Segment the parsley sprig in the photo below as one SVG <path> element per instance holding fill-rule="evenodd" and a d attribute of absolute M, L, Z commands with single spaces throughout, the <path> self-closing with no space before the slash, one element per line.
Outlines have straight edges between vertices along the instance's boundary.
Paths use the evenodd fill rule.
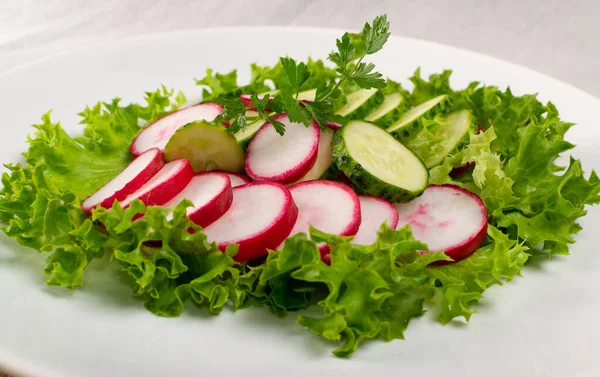
<path fill-rule="evenodd" d="M 338 76 L 334 81 L 321 83 L 317 88 L 315 100 L 311 102 L 298 100 L 298 95 L 303 84 L 311 77 L 311 73 L 306 63 L 296 61 L 288 56 L 279 59 L 290 85 L 280 89 L 274 96 L 267 94 L 259 98 L 256 94 L 252 95 L 252 106 L 245 106 L 238 96 L 218 96 L 214 100 L 225 109 L 215 121 L 220 122 L 230 122 L 229 131 L 233 133 L 238 132 L 248 124 L 247 110 L 253 110 L 257 112 L 259 118 L 265 119 L 270 122 L 278 133 L 283 135 L 285 131 L 285 125 L 273 118 L 279 114 L 286 113 L 290 121 L 294 123 L 301 123 L 307 126 L 314 120 L 319 124 L 321 128 L 325 128 L 327 121 L 344 121 L 334 115 L 335 106 L 341 94 L 340 86 L 346 82 L 351 82 L 364 89 L 379 88 L 384 88 L 386 83 L 381 74 L 375 70 L 375 64 L 363 61 L 367 56 L 375 54 L 382 49 L 390 36 L 388 20 L 386 14 L 375 18 L 371 25 L 366 22 L 360 34 L 345 33 L 341 38 L 336 40 L 337 50 L 329 54 L 328 59 L 336 66 L 335 70 Z"/>

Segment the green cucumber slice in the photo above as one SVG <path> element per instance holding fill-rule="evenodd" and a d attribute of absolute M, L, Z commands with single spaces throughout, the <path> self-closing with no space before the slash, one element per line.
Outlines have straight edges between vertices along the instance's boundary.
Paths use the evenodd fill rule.
<path fill-rule="evenodd" d="M 362 121 L 351 121 L 338 130 L 334 136 L 332 147 L 332 158 L 339 169 L 362 190 L 371 195 L 378 196 L 394 202 L 406 202 L 421 194 L 428 185 L 429 173 L 421 159 L 387 132 L 374 124 Z"/>
<path fill-rule="evenodd" d="M 407 111 L 393 124 L 386 130 L 389 132 L 395 132 L 404 128 L 409 125 L 427 112 L 446 99 L 448 95 L 441 95 L 420 104 L 412 108 Z"/>
<path fill-rule="evenodd" d="M 248 124 L 242 129 L 234 134 L 235 138 L 244 151 L 246 149 L 249 143 L 256 133 L 265 122 L 266 124 L 266 119 L 257 119 L 252 122 Z"/>
<path fill-rule="evenodd" d="M 379 90 L 374 88 L 372 89 L 361 89 L 351 93 L 346 96 L 346 104 L 337 110 L 334 114 L 342 116 L 350 120 L 353 119 L 361 119 L 363 118 L 384 101 L 384 94 Z"/>
<path fill-rule="evenodd" d="M 314 101 L 316 96 L 316 89 L 311 89 L 309 90 L 303 91 L 298 93 L 298 98 L 296 99 L 303 101 Z"/>
<path fill-rule="evenodd" d="M 216 125 L 203 121 L 197 121 L 188 124 L 178 129 L 168 142 L 165 149 L 165 157 L 166 161 L 170 161 L 182 158 L 188 159 L 192 166 L 195 172 L 215 170 L 223 170 L 235 172 L 242 171 L 244 164 L 244 154 L 241 147 L 233 136 L 227 132 L 226 128 L 220 125 Z"/>
<path fill-rule="evenodd" d="M 470 111 L 466 110 L 460 110 L 452 113 L 448 115 L 439 127 L 430 132 L 423 131 L 402 141 L 410 149 L 422 158 L 427 168 L 430 168 L 440 164 L 446 156 L 452 154 L 454 150 L 464 143 L 468 141 L 469 131 L 476 129 L 476 123 Z M 438 140 L 440 141 L 432 145 L 431 140 Z"/>
<path fill-rule="evenodd" d="M 399 119 L 401 115 L 406 109 L 405 101 L 400 93 L 390 93 L 392 94 L 385 95 L 383 103 L 365 117 L 365 120 L 376 124 L 381 127 L 388 127 Z"/>

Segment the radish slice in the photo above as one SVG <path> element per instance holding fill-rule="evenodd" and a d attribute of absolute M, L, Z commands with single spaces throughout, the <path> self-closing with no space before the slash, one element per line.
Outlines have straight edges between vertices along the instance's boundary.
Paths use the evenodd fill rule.
<path fill-rule="evenodd" d="M 331 129 L 335 131 L 342 127 L 342 125 L 334 122 L 326 122 L 326 125 Z"/>
<path fill-rule="evenodd" d="M 211 121 L 215 119 L 223 110 L 221 107 L 213 103 L 203 103 L 197 105 L 184 108 L 163 117 L 150 124 L 141 131 L 132 142 L 130 149 L 131 153 L 136 156 L 151 148 L 157 148 L 163 152 L 171 136 L 181 127 L 191 122 L 200 120 Z"/>
<path fill-rule="evenodd" d="M 459 261 L 469 256 L 477 250 L 487 235 L 487 225 L 488 213 L 481 199 L 476 195 L 455 185 L 432 185 L 427 188 L 422 195 L 407 203 L 398 203 L 394 205 L 399 214 L 398 230 L 409 223 L 415 238 L 427 244 L 430 251 L 443 251 L 455 261 Z"/>
<path fill-rule="evenodd" d="M 317 158 L 312 168 L 300 179 L 292 184 L 291 185 L 305 181 L 320 179 L 327 171 L 333 163 L 331 154 L 332 152 L 331 144 L 333 137 L 333 131 L 328 129 L 321 132 L 318 147 Z"/>
<path fill-rule="evenodd" d="M 81 204 L 82 209 L 86 214 L 91 214 L 93 208 L 97 207 L 98 204 L 105 208 L 111 208 L 114 201 L 121 201 L 144 185 L 157 173 L 161 170 L 165 163 L 161 153 L 157 148 L 152 148 L 147 151 L 136 158 L 120 173 L 96 192 L 84 200 Z"/>
<path fill-rule="evenodd" d="M 267 181 L 285 183 L 289 183 L 299 180 L 314 166 L 317 157 L 320 134 L 320 129 L 317 123 L 312 121 L 310 126 L 290 122 L 286 114 L 282 114 L 273 118 L 284 124 L 286 131 L 283 137 L 277 133 L 271 123 L 267 122 L 260 128 L 250 142 L 246 151 L 245 169 L 247 174 L 256 181 Z"/>
<path fill-rule="evenodd" d="M 309 224 L 315 228 L 326 233 L 344 236 L 351 236 L 357 233 L 361 220 L 361 211 L 360 204 L 357 194 L 349 187 L 336 181 L 317 180 L 300 183 L 291 187 L 290 191 L 295 202 L 298 207 L 298 218 L 289 236 L 302 232 L 309 234 Z M 322 256 L 329 254 L 329 247 L 325 244 L 319 244 L 319 250 Z M 277 249 L 283 248 L 282 243 Z"/>
<path fill-rule="evenodd" d="M 248 94 L 242 94 L 241 93 L 240 98 L 242 102 L 245 107 L 253 107 L 254 105 L 252 99 L 252 95 Z M 257 96 L 260 101 L 263 97 L 263 95 L 257 95 Z M 272 100 L 272 96 L 270 97 L 268 102 L 270 102 Z"/>
<path fill-rule="evenodd" d="M 239 243 L 239 250 L 234 259 L 239 262 L 247 261 L 267 254 L 267 249 L 275 249 L 289 234 L 298 216 L 298 210 L 289 191 L 282 184 L 272 183 L 250 183 L 233 189 L 233 202 L 230 208 L 224 215 L 211 225 L 205 228 L 205 233 L 210 242 L 216 242 L 220 250 L 224 251 L 229 244 Z"/>
<path fill-rule="evenodd" d="M 385 221 L 390 228 L 395 229 L 399 220 L 399 214 L 391 203 L 381 198 L 370 196 L 359 196 L 361 212 L 361 223 L 359 229 L 352 242 L 353 243 L 361 245 L 371 245 L 376 242 L 378 230 Z"/>
<path fill-rule="evenodd" d="M 151 206 L 156 205 L 160 206 L 170 201 L 188 185 L 194 175 L 193 169 L 188 161 L 184 159 L 178 159 L 165 164 L 163 168 L 144 185 L 139 189 L 125 198 L 121 203 L 123 208 L 128 207 L 131 202 L 136 199 L 141 200 L 147 206 Z"/>
<path fill-rule="evenodd" d="M 229 176 L 223 173 L 217 172 L 203 172 L 195 175 L 184 189 L 172 199 L 163 206 L 171 209 L 179 204 L 182 200 L 187 199 L 193 203 L 193 207 L 187 207 L 187 215 L 193 222 L 202 227 L 206 227 L 221 217 L 231 206 L 233 199 L 233 192 Z"/>
<path fill-rule="evenodd" d="M 243 175 L 227 171 L 222 171 L 218 170 L 220 171 L 214 171 L 225 174 L 229 177 L 231 182 L 231 186 L 234 187 L 240 186 L 251 182 L 251 180 L 247 177 Z"/>

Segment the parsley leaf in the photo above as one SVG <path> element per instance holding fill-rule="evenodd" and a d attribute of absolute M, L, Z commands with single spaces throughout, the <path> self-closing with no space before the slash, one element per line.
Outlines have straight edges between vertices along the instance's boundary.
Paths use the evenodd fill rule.
<path fill-rule="evenodd" d="M 364 43 L 364 55 L 370 55 L 380 51 L 387 41 L 390 35 L 389 28 L 390 26 L 386 14 L 375 18 L 372 28 L 367 22 L 364 26 L 361 36 Z"/>
<path fill-rule="evenodd" d="M 382 74 L 378 72 L 373 72 L 375 67 L 373 63 L 360 63 L 357 67 L 351 78 L 352 80 L 362 88 L 366 89 L 375 88 L 386 88 L 386 81 L 382 78 Z"/>
<path fill-rule="evenodd" d="M 297 64 L 295 60 L 291 58 L 287 57 L 281 57 L 280 61 L 287 75 L 289 81 L 296 96 L 300 89 L 303 83 L 307 81 L 311 74 L 308 70 L 307 66 L 303 61 Z"/>
<path fill-rule="evenodd" d="M 341 39 L 336 39 L 336 44 L 338 51 L 329 54 L 329 60 L 336 64 L 338 67 L 338 72 L 342 74 L 346 69 L 347 65 L 353 61 L 355 57 L 355 48 L 353 43 L 350 37 L 350 34 L 346 32 Z"/>

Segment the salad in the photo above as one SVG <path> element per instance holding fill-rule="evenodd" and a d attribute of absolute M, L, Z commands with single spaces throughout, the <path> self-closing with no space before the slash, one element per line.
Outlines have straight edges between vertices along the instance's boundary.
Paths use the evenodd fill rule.
<path fill-rule="evenodd" d="M 299 325 L 338 345 L 333 354 L 348 358 L 364 341 L 401 339 L 411 320 L 432 309 L 443 325 L 461 317 L 468 321 L 487 288 L 518 277 L 533 256 L 566 255 L 579 229 L 577 220 L 586 214 L 586 206 L 600 202 L 600 180 L 593 170 L 587 178 L 579 160 L 571 158 L 568 166 L 557 165 L 558 155 L 575 147 L 563 138 L 573 124 L 563 121 L 553 103 L 542 104 L 534 95 L 515 96 L 511 91 L 474 82 L 461 90 L 450 87 L 450 70 L 423 78 L 417 68 L 410 89 L 378 72 L 368 58 L 383 48 L 390 34 L 387 18 L 381 15 L 355 34 L 345 32 L 326 61 L 308 59 L 305 63 L 283 56 L 274 66 L 251 65 L 251 82 L 239 85 L 236 71 L 221 74 L 208 69 L 204 78 L 195 80 L 204 90 L 201 103 L 188 104 L 184 95 L 163 87 L 145 95 L 145 104 L 122 104 L 118 98 L 85 108 L 80 114 L 83 134 L 72 137 L 46 113 L 30 138 L 24 163 L 5 164 L 0 193 L 0 221 L 6 235 L 46 256 L 47 284 L 73 289 L 84 285 L 86 267 L 103 259 L 118 264 L 131 283 L 133 293 L 153 315 L 179 317 L 187 301 L 213 314 L 260 305 L 278 316 L 297 315 Z"/>

